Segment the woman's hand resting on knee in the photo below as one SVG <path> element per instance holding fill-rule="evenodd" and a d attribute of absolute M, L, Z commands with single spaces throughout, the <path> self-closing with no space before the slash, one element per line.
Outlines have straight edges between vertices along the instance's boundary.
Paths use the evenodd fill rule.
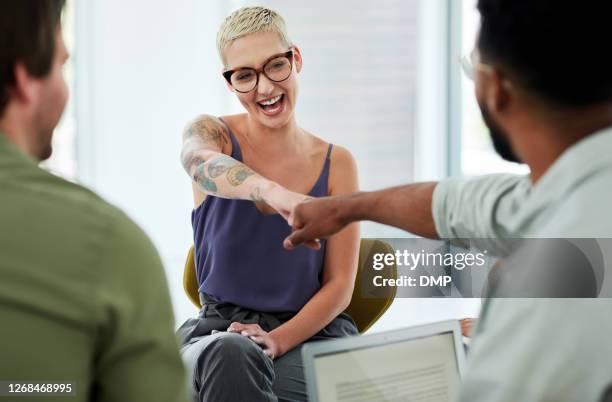
<path fill-rule="evenodd" d="M 238 333 L 250 339 L 260 346 L 265 354 L 272 359 L 278 358 L 282 354 L 278 341 L 269 333 L 265 331 L 257 324 L 243 324 L 238 322 L 234 322 L 228 327 L 227 332 L 233 332 Z"/>

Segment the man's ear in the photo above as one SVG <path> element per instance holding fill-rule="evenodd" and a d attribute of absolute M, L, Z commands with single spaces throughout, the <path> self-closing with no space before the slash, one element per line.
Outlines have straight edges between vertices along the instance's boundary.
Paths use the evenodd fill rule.
<path fill-rule="evenodd" d="M 301 72 L 303 62 L 300 50 L 297 46 L 293 46 L 294 52 L 294 60 L 296 72 L 299 73 Z"/>
<path fill-rule="evenodd" d="M 18 60 L 13 69 L 15 80 L 15 84 L 9 91 L 12 96 L 17 100 L 24 103 L 31 103 L 36 96 L 37 88 L 36 81 L 29 73 L 24 63 Z"/>
<path fill-rule="evenodd" d="M 497 70 L 493 70 L 490 74 L 486 74 L 488 78 L 488 82 L 485 91 L 486 103 L 489 111 L 494 111 L 497 113 L 502 113 L 510 106 L 512 95 L 506 79 L 502 73 Z"/>

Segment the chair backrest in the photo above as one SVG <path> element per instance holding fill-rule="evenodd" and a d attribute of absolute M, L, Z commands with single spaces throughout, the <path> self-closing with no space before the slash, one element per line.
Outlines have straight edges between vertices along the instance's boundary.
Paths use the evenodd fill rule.
<path fill-rule="evenodd" d="M 350 304 L 345 311 L 354 319 L 360 334 L 366 332 L 387 310 L 391 306 L 396 294 L 396 288 L 387 286 L 383 287 L 374 287 L 374 276 L 380 276 L 385 279 L 393 279 L 397 278 L 397 268 L 395 264 L 386 267 L 381 270 L 377 271 L 373 269 L 373 263 L 374 255 L 380 253 L 385 254 L 389 253 L 394 254 L 394 249 L 387 243 L 380 240 L 370 239 L 362 239 L 360 244 L 358 270 L 354 288 Z"/>
<path fill-rule="evenodd" d="M 362 239 L 360 244 L 358 270 L 354 289 L 350 304 L 345 311 L 353 318 L 357 326 L 359 333 L 364 333 L 383 315 L 393 302 L 396 292 L 395 287 L 377 288 L 373 286 L 373 276 L 380 276 L 387 279 L 397 278 L 397 269 L 395 265 L 388 266 L 378 272 L 373 269 L 373 259 L 375 254 L 382 253 L 394 253 L 393 247 L 383 241 L 371 239 Z M 194 254 L 194 247 L 192 246 L 189 251 L 183 273 L 183 287 L 188 297 L 197 308 L 201 308 L 199 297 L 199 288 L 196 274 Z"/>
<path fill-rule="evenodd" d="M 194 246 L 191 246 L 188 253 L 184 268 L 183 275 L 183 287 L 190 301 L 200 310 L 202 306 L 199 297 L 199 287 L 197 278 L 196 273 L 196 269 L 194 253 Z"/>

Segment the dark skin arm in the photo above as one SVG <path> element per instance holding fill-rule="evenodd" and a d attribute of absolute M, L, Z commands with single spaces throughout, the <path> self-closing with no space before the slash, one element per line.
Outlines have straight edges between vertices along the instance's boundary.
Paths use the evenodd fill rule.
<path fill-rule="evenodd" d="M 432 198 L 437 182 L 426 182 L 395 187 L 372 192 L 361 192 L 346 196 L 328 197 L 313 200 L 300 204 L 295 208 L 292 223 L 293 233 L 283 241 L 285 248 L 290 249 L 309 241 L 327 237 L 339 231 L 350 223 L 363 220 L 368 220 L 396 227 L 420 236 L 430 238 L 438 238 L 432 213 Z"/>
<path fill-rule="evenodd" d="M 432 212 L 432 205 L 433 193 L 437 184 L 436 182 L 429 182 L 406 185 L 373 192 L 363 192 L 345 196 L 329 197 L 314 199 L 298 205 L 294 210 L 293 233 L 285 239 L 284 244 L 285 248 L 292 249 L 302 244 L 312 248 L 309 244 L 319 245 L 312 240 L 327 237 L 339 231 L 347 225 L 355 221 L 368 220 L 400 228 L 420 236 L 435 239 L 439 238 L 436 230 Z M 474 321 L 473 317 L 460 320 L 461 331 L 463 336 L 470 337 Z"/>

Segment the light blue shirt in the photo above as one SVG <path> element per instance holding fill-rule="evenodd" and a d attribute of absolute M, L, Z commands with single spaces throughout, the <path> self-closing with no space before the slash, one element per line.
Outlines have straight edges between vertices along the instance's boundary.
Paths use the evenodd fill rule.
<path fill-rule="evenodd" d="M 464 402 L 600 401 L 604 390 L 612 384 L 612 299 L 490 299 L 485 302 L 468 357 L 468 367 L 459 401 Z M 561 238 L 612 238 L 612 131 L 611 127 L 583 139 L 564 152 L 536 184 L 532 185 L 529 176 L 492 175 L 470 180 L 447 180 L 438 184 L 433 197 L 433 214 L 439 236 L 443 238 L 490 238 L 479 245 L 503 255 L 508 251 L 504 238 L 515 237 Z"/>

